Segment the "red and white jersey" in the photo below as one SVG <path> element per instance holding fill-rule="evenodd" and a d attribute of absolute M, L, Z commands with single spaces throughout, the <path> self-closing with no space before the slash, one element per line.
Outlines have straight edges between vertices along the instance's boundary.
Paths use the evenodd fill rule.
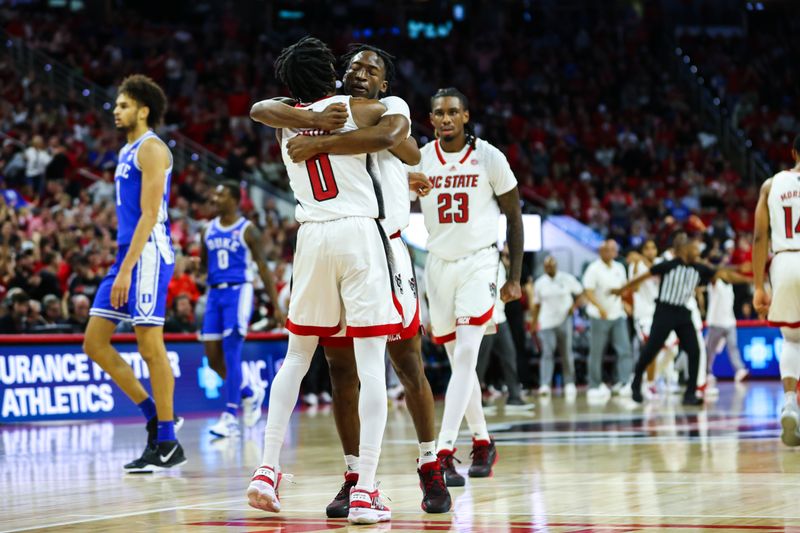
<path fill-rule="evenodd" d="M 800 172 L 794 171 L 782 171 L 773 176 L 771 188 L 768 198 L 768 207 L 771 231 L 771 243 L 772 251 L 776 253 L 783 251 L 792 250 L 796 251 L 800 250 Z"/>
<path fill-rule="evenodd" d="M 347 155 L 319 154 L 310 160 L 300 163 L 293 163 L 287 152 L 287 142 L 297 135 L 325 135 L 359 129 L 353 119 L 350 107 L 350 97 L 337 95 L 325 98 L 303 107 L 311 111 L 321 111 L 333 103 L 344 103 L 347 107 L 348 117 L 344 127 L 334 132 L 315 130 L 300 130 L 284 128 L 282 132 L 282 156 L 297 203 L 295 215 L 298 222 L 319 222 L 351 217 L 379 218 L 378 195 L 375 180 L 378 173 L 377 166 L 373 164 L 368 168 L 369 157 L 365 154 Z"/>
<path fill-rule="evenodd" d="M 656 277 L 651 277 L 640 284 L 638 288 L 633 295 L 633 315 L 636 320 L 651 320 L 654 314 L 660 285 L 660 280 Z M 628 265 L 628 278 L 633 279 L 649 270 L 645 263 L 641 260 Z M 654 264 L 661 261 L 657 258 Z"/>
<path fill-rule="evenodd" d="M 408 173 L 403 162 L 388 150 L 384 150 L 374 155 L 379 169 L 380 177 L 384 200 L 385 218 L 382 222 L 383 227 L 388 236 L 406 228 L 409 224 L 410 202 L 408 178 Z M 411 123 L 409 106 L 402 98 L 390 96 L 379 100 L 385 105 L 387 109 L 383 116 L 392 115 L 402 115 L 409 121 L 409 136 Z"/>
<path fill-rule="evenodd" d="M 517 182 L 504 154 L 486 141 L 477 138 L 474 150 L 468 143 L 459 153 L 448 153 L 441 149 L 437 140 L 426 145 L 421 149 L 422 157 L 420 164 L 409 170 L 424 173 L 433 183 L 433 188 L 429 195 L 419 199 L 429 236 L 426 248 L 435 256 L 448 261 L 458 260 L 497 243 L 498 238 L 500 210 L 495 197 L 506 193 L 517 187 Z"/>

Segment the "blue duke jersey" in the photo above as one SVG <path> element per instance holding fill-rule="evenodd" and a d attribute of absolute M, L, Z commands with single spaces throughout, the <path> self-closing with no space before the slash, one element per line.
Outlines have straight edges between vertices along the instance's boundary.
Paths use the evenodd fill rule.
<path fill-rule="evenodd" d="M 218 216 L 208 224 L 203 237 L 207 252 L 208 284 L 209 288 L 205 314 L 200 336 L 202 341 L 217 341 L 236 333 L 242 337 L 246 337 L 253 308 L 253 262 L 250 250 L 245 241 L 245 232 L 251 223 L 241 216 L 232 226 L 223 226 Z"/>
<path fill-rule="evenodd" d="M 250 250 L 245 241 L 245 232 L 251 223 L 242 216 L 231 226 L 223 226 L 218 216 L 209 223 L 204 234 L 204 241 L 207 249 L 208 265 L 208 284 L 212 287 L 223 283 L 234 284 L 240 284 L 253 281 L 252 259 Z"/>
<path fill-rule="evenodd" d="M 132 320 L 134 326 L 163 326 L 166 309 L 167 289 L 174 270 L 174 254 L 171 242 L 167 209 L 168 205 L 172 166 L 172 154 L 170 153 L 170 166 L 165 171 L 165 186 L 156 223 L 132 271 L 128 302 L 120 307 L 113 307 L 110 299 L 112 287 L 127 253 L 134 233 L 141 216 L 142 171 L 138 157 L 138 150 L 145 141 L 152 138 L 162 142 L 155 133 L 149 131 L 133 142 L 127 144 L 120 150 L 115 175 L 116 199 L 116 210 L 118 222 L 118 249 L 116 261 L 98 287 L 90 314 L 116 323 L 122 320 Z"/>
<path fill-rule="evenodd" d="M 116 211 L 118 223 L 118 233 L 117 238 L 119 246 L 126 246 L 130 244 L 136 227 L 142 215 L 140 202 L 142 182 L 142 171 L 137 158 L 139 148 L 144 141 L 150 138 L 160 139 L 154 132 L 149 131 L 132 143 L 127 144 L 120 150 L 115 175 L 116 199 Z M 153 229 L 149 240 L 153 242 L 164 259 L 171 263 L 173 259 L 173 254 L 170 235 L 168 212 L 169 195 L 172 169 L 172 156 L 170 152 L 170 167 L 165 171 L 166 175 L 165 186 L 157 221 Z"/>

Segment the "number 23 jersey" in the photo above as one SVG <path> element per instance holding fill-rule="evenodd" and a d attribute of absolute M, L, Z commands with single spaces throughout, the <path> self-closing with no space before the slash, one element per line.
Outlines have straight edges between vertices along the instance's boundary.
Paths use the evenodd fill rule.
<path fill-rule="evenodd" d="M 288 155 L 287 148 L 288 141 L 298 135 L 306 135 L 315 136 L 346 132 L 358 129 L 353 119 L 349 96 L 335 95 L 301 107 L 310 111 L 320 112 L 330 105 L 336 103 L 343 103 L 347 106 L 348 118 L 343 128 L 334 132 L 310 130 L 283 129 L 281 143 L 282 156 L 297 203 L 295 215 L 298 222 L 321 222 L 356 216 L 374 218 L 379 218 L 382 199 L 379 200 L 380 188 L 377 182 L 379 178 L 377 168 L 366 154 L 350 155 L 319 154 L 313 158 L 301 163 L 294 163 Z"/>
<path fill-rule="evenodd" d="M 477 138 L 474 149 L 468 144 L 458 153 L 445 152 L 436 140 L 425 145 L 421 150 L 422 157 L 418 166 L 408 167 L 410 171 L 424 173 L 434 184 L 429 195 L 419 199 L 429 237 L 427 247 L 430 252 L 441 259 L 452 261 L 465 257 L 497 243 L 498 238 L 500 210 L 495 197 L 507 193 L 517 186 L 517 182 L 504 154 L 486 141 Z"/>

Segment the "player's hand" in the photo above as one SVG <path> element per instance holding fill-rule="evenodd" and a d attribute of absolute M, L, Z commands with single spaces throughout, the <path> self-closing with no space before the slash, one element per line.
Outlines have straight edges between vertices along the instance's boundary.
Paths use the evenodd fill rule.
<path fill-rule="evenodd" d="M 314 118 L 313 118 L 315 129 L 326 131 L 333 131 L 342 128 L 345 124 L 348 117 L 347 106 L 343 103 L 335 103 L 328 106 L 323 110 L 319 112 L 314 112 Z"/>
<path fill-rule="evenodd" d="M 126 272 L 121 270 L 117 275 L 112 286 L 110 300 L 112 307 L 119 308 L 126 304 L 127 304 L 131 283 L 131 272 Z"/>
<path fill-rule="evenodd" d="M 606 320 L 608 317 L 608 315 L 605 309 L 601 307 L 598 307 L 598 311 L 601 319 Z"/>
<path fill-rule="evenodd" d="M 429 194 L 433 187 L 433 183 L 424 173 L 412 172 L 408 174 L 409 187 L 411 191 L 415 193 L 420 197 L 424 197 Z"/>
<path fill-rule="evenodd" d="M 506 303 L 511 301 L 520 300 L 522 293 L 520 282 L 508 280 L 502 287 L 500 291 L 500 295 L 502 302 Z"/>
<path fill-rule="evenodd" d="M 287 146 L 287 152 L 289 156 L 294 163 L 300 163 L 312 158 L 320 152 L 320 151 L 317 145 L 317 138 L 309 136 L 297 135 L 288 141 Z"/>
<path fill-rule="evenodd" d="M 286 321 L 286 317 L 283 312 L 283 311 L 276 307 L 275 307 L 273 311 L 273 317 L 276 322 L 276 328 L 281 329 L 285 327 Z"/>
<path fill-rule="evenodd" d="M 771 298 L 769 294 L 763 289 L 756 289 L 754 293 L 753 300 L 753 306 L 756 311 L 762 319 L 766 317 L 768 313 L 771 302 Z"/>

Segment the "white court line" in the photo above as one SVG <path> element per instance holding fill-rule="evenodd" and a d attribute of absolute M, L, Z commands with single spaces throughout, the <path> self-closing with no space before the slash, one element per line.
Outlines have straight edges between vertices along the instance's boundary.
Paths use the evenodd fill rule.
<path fill-rule="evenodd" d="M 800 520 L 800 515 L 796 516 L 728 515 L 675 514 L 671 513 L 653 514 L 643 514 L 639 513 L 629 514 L 597 513 L 554 513 L 500 512 L 482 512 L 467 510 L 460 514 L 456 508 L 452 514 L 439 515 L 443 517 L 452 516 L 454 522 L 461 517 L 529 516 L 538 519 L 547 519 L 553 517 L 573 517 L 577 519 L 586 518 L 618 518 L 627 519 L 652 518 L 673 520 L 673 518 L 716 519 L 721 519 L 796 520 Z M 288 509 L 285 513 L 310 514 L 320 514 L 324 512 L 319 509 Z M 232 511 L 239 512 L 254 509 L 230 508 L 208 508 L 200 507 L 192 510 L 225 511 Z M 421 511 L 401 511 L 392 509 L 392 515 L 420 515 Z M 780 524 L 784 527 L 798 527 L 800 524 Z M 234 520 L 247 521 L 247 517 Z M 442 522 L 448 523 L 447 519 Z"/>
<path fill-rule="evenodd" d="M 127 513 L 111 515 L 89 515 L 94 517 L 81 520 L 67 521 L 26 527 L 0 531 L 0 533 L 9 533 L 34 530 L 38 529 L 70 526 L 84 523 L 125 518 L 135 516 L 179 510 L 191 510 L 197 507 L 216 504 L 233 503 L 241 501 L 241 497 L 236 499 L 220 500 L 196 504 L 153 509 Z"/>

